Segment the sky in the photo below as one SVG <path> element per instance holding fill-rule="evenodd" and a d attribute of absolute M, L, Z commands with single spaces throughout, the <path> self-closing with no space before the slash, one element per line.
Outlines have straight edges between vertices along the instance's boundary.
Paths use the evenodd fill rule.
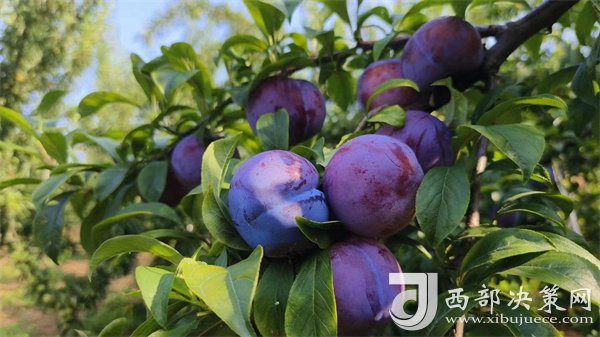
<path fill-rule="evenodd" d="M 148 47 L 143 40 L 142 35 L 148 24 L 154 18 L 169 7 L 170 2 L 163 0 L 126 0 L 124 1 L 114 1 L 111 8 L 108 21 L 108 26 L 112 28 L 122 48 L 127 54 L 134 53 L 138 54 L 144 59 L 150 59 L 159 55 L 160 51 L 157 46 Z M 156 45 L 167 44 L 170 36 L 164 36 L 165 41 L 157 41 Z"/>
<path fill-rule="evenodd" d="M 117 40 L 115 44 L 119 53 L 124 55 L 116 55 L 122 58 L 128 58 L 131 53 L 135 53 L 141 56 L 143 60 L 148 60 L 160 55 L 160 45 L 167 45 L 177 41 L 176 37 L 167 35 L 159 37 L 164 40 L 155 42 L 154 46 L 148 46 L 144 41 L 142 35 L 148 24 L 154 18 L 169 7 L 169 1 L 161 0 L 121 0 L 119 1 L 113 1 L 110 5 L 107 24 L 111 31 L 110 35 L 114 36 Z M 93 64 L 77 79 L 75 84 L 65 100 L 68 104 L 77 105 L 82 98 L 95 90 L 94 84 L 96 75 L 96 65 Z"/>

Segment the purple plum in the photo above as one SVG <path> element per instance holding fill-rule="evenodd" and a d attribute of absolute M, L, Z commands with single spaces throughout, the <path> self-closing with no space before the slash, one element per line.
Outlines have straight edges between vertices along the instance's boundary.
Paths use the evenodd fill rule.
<path fill-rule="evenodd" d="M 324 190 L 330 206 L 333 212 L 345 225 L 348 230 L 361 236 L 378 238 L 392 235 L 408 225 L 414 216 L 416 192 L 423 178 L 423 171 L 414 153 L 407 144 L 388 136 L 378 135 L 363 135 L 349 141 L 340 147 L 331 159 L 325 170 L 324 177 Z"/>
<path fill-rule="evenodd" d="M 202 158 L 205 151 L 206 147 L 197 137 L 194 133 L 185 137 L 176 144 L 171 154 L 171 165 L 175 177 L 186 189 L 190 190 L 199 185 L 201 181 Z"/>
<path fill-rule="evenodd" d="M 381 128 L 377 133 L 378 134 L 390 136 L 405 143 L 414 151 L 421 166 L 424 172 L 436 166 L 449 166 L 453 164 L 455 156 L 451 146 L 451 133 L 444 123 L 434 116 L 422 111 L 412 110 L 406 111 L 406 121 L 404 127 L 398 129 L 388 125 Z"/>
<path fill-rule="evenodd" d="M 402 63 L 402 72 L 404 76 L 418 84 L 420 88 L 424 88 L 436 81 L 458 72 L 473 70 L 479 67 L 483 60 L 483 49 L 480 35 L 476 29 L 469 23 L 457 17 L 450 16 L 435 19 L 421 26 L 409 40 L 404 48 L 401 59 Z"/>
<path fill-rule="evenodd" d="M 274 112 L 280 109 L 286 109 L 289 115 L 289 139 L 290 145 L 294 145 L 315 135 L 321 130 L 326 116 L 325 101 L 324 97 L 315 85 L 310 82 L 303 80 L 289 78 L 280 76 L 276 76 L 267 79 L 260 83 L 250 94 L 247 109 L 247 119 L 254 132 L 256 132 L 256 124 L 261 115 Z"/>
<path fill-rule="evenodd" d="M 319 182 L 319 175 L 315 167 L 306 159 L 288 151 L 273 150 L 261 153 L 252 157 L 240 166 L 232 178 L 228 197 L 230 211 L 235 227 L 244 240 L 252 247 L 262 245 L 267 256 L 278 257 L 307 250 L 313 246 L 303 235 L 298 228 L 295 219 L 298 215 L 314 221 L 328 221 L 329 215 L 324 194 L 317 189 Z"/>
<path fill-rule="evenodd" d="M 365 336 L 376 326 L 388 323 L 390 319 L 389 311 L 395 297 L 404 290 L 404 285 L 389 285 L 389 273 L 401 273 L 402 271 L 394 255 L 383 245 L 373 240 L 367 239 L 352 238 L 347 241 L 337 243 L 330 248 L 330 253 L 333 276 L 334 291 L 338 320 L 338 335 L 342 336 L 355 335 Z"/>
<path fill-rule="evenodd" d="M 404 78 L 401 67 L 401 61 L 398 59 L 385 59 L 374 62 L 367 67 L 360 77 L 357 84 L 357 96 L 359 101 L 363 108 L 366 108 L 367 102 L 370 96 L 384 83 L 390 80 Z M 393 88 L 382 93 L 373 100 L 368 110 L 372 110 L 378 107 L 389 105 L 398 105 L 405 107 L 411 104 L 417 97 L 417 92 L 409 88 Z"/>

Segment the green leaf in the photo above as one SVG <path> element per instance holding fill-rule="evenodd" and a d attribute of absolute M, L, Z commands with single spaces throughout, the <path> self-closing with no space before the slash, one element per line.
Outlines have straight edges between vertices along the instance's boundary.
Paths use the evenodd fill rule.
<path fill-rule="evenodd" d="M 242 310 L 245 319 L 250 320 L 250 315 L 252 307 L 252 303 L 254 298 L 258 282 L 260 267 L 263 257 L 263 248 L 259 244 L 247 258 L 231 266 L 227 267 L 233 281 Z"/>
<path fill-rule="evenodd" d="M 278 58 L 276 62 L 271 63 L 263 67 L 260 71 L 254 78 L 244 94 L 251 93 L 253 89 L 266 78 L 275 72 L 279 72 L 286 69 L 290 67 L 299 67 L 299 68 L 311 66 L 315 64 L 309 57 L 305 55 L 291 54 L 286 54 Z"/>
<path fill-rule="evenodd" d="M 83 98 L 79 104 L 78 109 L 79 114 L 83 117 L 89 116 L 97 112 L 107 104 L 116 103 L 122 103 L 132 105 L 138 107 L 140 106 L 132 100 L 121 95 L 116 93 L 110 92 L 100 91 L 89 94 Z"/>
<path fill-rule="evenodd" d="M 285 336 L 285 330 L 284 319 L 289 293 L 294 280 L 294 270 L 293 266 L 289 261 L 281 260 L 273 260 L 268 265 L 259 281 L 253 306 L 254 318 L 257 327 L 262 336 L 269 337 L 274 337 Z"/>
<path fill-rule="evenodd" d="M 450 3 L 455 13 L 455 16 L 464 19 L 465 17 L 466 10 L 469 5 L 471 2 L 471 0 L 451 0 Z"/>
<path fill-rule="evenodd" d="M 405 110 L 401 107 L 397 105 L 383 107 L 381 110 L 380 110 L 373 116 L 368 119 L 369 122 L 374 122 L 385 123 L 397 128 L 400 128 L 404 126 L 406 118 L 406 114 Z"/>
<path fill-rule="evenodd" d="M 106 337 L 119 336 L 123 336 L 128 325 L 130 321 L 126 318 L 122 317 L 123 318 L 118 318 L 113 320 L 101 330 L 97 337 Z"/>
<path fill-rule="evenodd" d="M 0 140 L 0 149 L 6 149 L 12 151 L 19 151 L 29 155 L 39 157 L 40 153 L 38 148 L 31 145 L 27 146 L 21 146 L 14 143 L 13 142 L 5 141 Z"/>
<path fill-rule="evenodd" d="M 256 25 L 266 38 L 270 39 L 281 26 L 285 18 L 285 12 L 278 8 L 264 1 L 258 0 L 243 0 Z"/>
<path fill-rule="evenodd" d="M 515 337 L 532 336 L 537 336 L 558 337 L 562 336 L 551 324 L 540 319 L 540 316 L 536 313 L 527 309 L 521 305 L 515 308 L 511 306 L 510 308 L 506 302 L 502 301 L 502 305 L 494 306 L 494 311 L 508 318 L 507 322 L 501 322 Z M 523 319 L 520 317 L 531 317 L 538 318 L 538 320 L 529 320 L 522 324 L 512 323 Z M 517 318 L 517 320 L 511 318 L 513 317 Z"/>
<path fill-rule="evenodd" d="M 68 159 L 68 145 L 66 137 L 61 132 L 54 130 L 49 130 L 44 132 L 43 132 L 39 139 L 44 148 L 48 154 L 55 159 L 60 163 L 65 163 Z"/>
<path fill-rule="evenodd" d="M 575 31 L 580 45 L 587 45 L 587 41 L 592 37 L 591 33 L 594 25 L 598 20 L 597 14 L 592 6 L 592 1 L 585 1 L 585 2 L 575 21 Z"/>
<path fill-rule="evenodd" d="M 381 84 L 376 90 L 369 98 L 366 105 L 366 111 L 370 111 L 370 107 L 372 103 L 379 95 L 388 90 L 401 87 L 408 87 L 413 89 L 419 91 L 418 86 L 413 82 L 407 79 L 392 79 Z"/>
<path fill-rule="evenodd" d="M 176 91 L 183 85 L 191 79 L 195 75 L 199 74 L 199 70 L 192 70 L 183 72 L 176 70 L 170 65 L 165 65 L 155 70 L 150 74 L 157 86 L 162 92 L 167 102 L 171 102 L 173 99 Z"/>
<path fill-rule="evenodd" d="M 34 240 L 38 246 L 42 248 L 42 251 L 56 263 L 58 264 L 58 258 L 62 235 L 62 231 L 64 220 L 64 209 L 72 193 L 73 192 L 65 192 L 54 198 L 39 211 L 37 213 L 33 221 L 33 234 Z"/>
<path fill-rule="evenodd" d="M 553 107 L 566 112 L 568 108 L 565 102 L 557 96 L 543 94 L 545 95 L 540 95 L 528 97 L 520 97 L 501 102 L 494 107 L 483 114 L 477 122 L 477 124 L 484 125 L 494 124 L 498 120 L 506 113 L 514 114 L 515 110 L 530 106 L 540 106 Z"/>
<path fill-rule="evenodd" d="M 161 50 L 169 63 L 172 66 L 179 72 L 188 74 L 196 72 L 190 79 L 190 83 L 197 92 L 195 98 L 199 108 L 202 113 L 207 113 L 212 96 L 212 89 L 211 74 L 208 68 L 202 62 L 198 55 L 190 44 L 182 42 L 177 42 L 168 47 L 162 47 Z M 169 101 L 170 94 L 169 90 L 165 89 L 165 95 Z M 173 86 L 178 86 L 176 82 Z"/>
<path fill-rule="evenodd" d="M 470 5 L 469 8 L 471 10 L 474 8 L 485 5 L 489 6 L 493 6 L 493 5 L 495 1 L 493 0 L 473 0 Z M 515 5 L 521 5 L 521 8 L 530 9 L 532 9 L 526 0 L 503 0 L 503 2 L 511 3 Z"/>
<path fill-rule="evenodd" d="M 344 227 L 340 221 L 336 221 L 318 222 L 298 216 L 295 220 L 299 229 L 307 239 L 316 244 L 322 249 L 326 249 L 338 239 L 340 238 Z"/>
<path fill-rule="evenodd" d="M 103 201 L 115 191 L 121 184 L 125 178 L 129 168 L 122 166 L 116 166 L 108 169 L 99 174 L 96 179 L 94 187 L 94 191 L 98 200 Z"/>
<path fill-rule="evenodd" d="M 202 216 L 203 222 L 211 235 L 217 240 L 232 248 L 242 250 L 248 250 L 248 247 L 235 228 L 226 205 L 219 198 L 215 196 L 213 189 L 209 189 L 204 195 L 202 202 Z"/>
<path fill-rule="evenodd" d="M 440 243 L 460 225 L 460 222 L 466 212 L 470 196 L 470 185 L 465 168 L 460 164 L 449 167 L 435 167 L 427 172 L 417 192 L 416 199 L 416 215 L 421 228 L 430 241 L 436 244 Z"/>
<path fill-rule="evenodd" d="M 170 238 L 184 240 L 197 240 L 198 238 L 197 236 L 191 233 L 184 230 L 174 229 L 168 229 L 164 228 L 163 229 L 159 229 L 149 230 L 140 234 L 143 235 L 158 239 L 166 238 Z"/>
<path fill-rule="evenodd" d="M 200 322 L 198 318 L 193 315 L 188 315 L 179 320 L 175 325 L 167 330 L 159 330 L 152 333 L 147 337 L 170 337 L 174 336 L 183 337 L 187 336 L 197 327 Z"/>
<path fill-rule="evenodd" d="M 368 18 L 372 16 L 376 16 L 388 23 L 392 23 L 392 18 L 389 13 L 386 7 L 382 6 L 376 6 L 363 13 L 358 16 L 357 23 L 357 31 L 360 31 L 364 23 Z"/>
<path fill-rule="evenodd" d="M 500 84 L 488 92 L 480 99 L 478 101 L 474 111 L 472 115 L 472 124 L 476 124 L 483 114 L 489 110 L 502 96 L 513 94 L 517 94 L 520 86 L 513 84 Z"/>
<path fill-rule="evenodd" d="M 391 32 L 381 39 L 376 41 L 373 47 L 373 58 L 375 61 L 379 60 L 383 52 L 387 46 L 389 42 L 397 36 L 397 32 Z"/>
<path fill-rule="evenodd" d="M 583 258 L 568 252 L 560 252 L 554 251 L 547 252 L 534 258 L 519 266 L 501 272 L 507 274 L 536 279 L 552 285 L 556 285 L 561 288 L 568 291 L 584 288 L 591 290 L 591 301 L 596 305 L 600 305 L 600 269 L 589 261 Z"/>
<path fill-rule="evenodd" d="M 264 151 L 271 150 L 287 150 L 289 145 L 289 116 L 287 111 L 283 109 L 280 109 L 273 113 L 268 113 L 261 116 L 258 120 L 256 125 L 257 135 L 260 139 L 261 145 Z"/>
<path fill-rule="evenodd" d="M 225 54 L 230 52 L 233 48 L 243 47 L 245 51 L 247 50 L 251 51 L 264 52 L 268 49 L 268 44 L 262 40 L 259 39 L 251 35 L 241 34 L 236 35 L 232 36 L 225 41 L 221 47 L 221 53 Z"/>
<path fill-rule="evenodd" d="M 350 24 L 350 18 L 348 13 L 346 1 L 332 0 L 317 0 L 322 3 L 333 12 L 337 14 L 342 20 L 349 24 Z"/>
<path fill-rule="evenodd" d="M 98 137 L 90 135 L 85 132 L 81 131 L 76 131 L 71 133 L 72 141 L 72 145 L 79 143 L 93 143 L 102 149 L 107 154 L 117 162 L 121 159 L 117 152 L 117 150 L 119 143 L 114 140 L 110 138 L 104 137 Z"/>
<path fill-rule="evenodd" d="M 464 310 L 458 307 L 449 308 L 445 301 L 449 297 L 449 293 L 446 292 L 438 298 L 438 308 L 433 320 L 424 330 L 423 336 L 446 336 L 448 332 L 453 325 L 452 318 L 458 318 L 469 312 L 478 305 L 478 302 L 472 300 L 468 302 Z M 474 292 L 468 292 L 463 294 L 464 295 L 470 298 L 474 298 L 478 297 L 478 294 Z"/>
<path fill-rule="evenodd" d="M 183 258 L 179 252 L 170 246 L 158 240 L 142 235 L 123 235 L 109 239 L 102 243 L 93 254 L 90 260 L 90 264 L 88 277 L 90 278 L 98 265 L 111 258 L 124 253 L 139 252 L 147 252 L 164 259 L 177 266 Z"/>
<path fill-rule="evenodd" d="M 553 250 L 556 248 L 549 239 L 544 235 L 531 230 L 514 228 L 495 231 L 488 234 L 476 242 L 463 259 L 460 269 L 461 278 L 464 280 L 468 273 L 476 273 L 478 268 L 489 265 L 504 259 L 526 254 Z"/>
<path fill-rule="evenodd" d="M 600 262 L 594 255 L 584 248 L 578 244 L 563 235 L 549 232 L 539 232 L 548 238 L 551 242 L 559 251 L 571 253 L 589 261 L 591 263 L 595 265 L 597 269 L 600 269 Z"/>
<path fill-rule="evenodd" d="M 534 35 L 526 41 L 523 45 L 526 49 L 529 57 L 534 61 L 538 61 L 540 57 L 540 48 L 543 41 L 545 35 L 539 33 Z"/>
<path fill-rule="evenodd" d="M 0 107 L 0 118 L 7 120 L 14 124 L 18 127 L 23 131 L 37 138 L 38 137 L 36 133 L 28 122 L 17 112 L 11 109 L 1 106 Z"/>
<path fill-rule="evenodd" d="M 154 332 L 160 329 L 160 326 L 153 317 L 149 317 L 148 319 L 143 322 L 131 333 L 130 337 L 147 337 Z M 178 313 L 183 308 L 185 308 L 187 303 L 180 301 L 176 301 L 168 306 L 167 317 L 171 317 Z"/>
<path fill-rule="evenodd" d="M 541 191 L 526 191 L 514 195 L 504 200 L 504 203 L 508 203 L 516 201 L 525 198 L 529 197 L 535 200 L 537 199 L 542 200 L 547 200 L 551 201 L 556 205 L 567 215 L 573 210 L 573 201 L 568 197 L 564 195 L 560 194 L 549 193 Z M 550 178 L 547 179 L 550 181 Z"/>
<path fill-rule="evenodd" d="M 93 241 L 97 243 L 102 240 L 103 235 L 111 226 L 115 224 L 131 218 L 145 216 L 158 218 L 169 221 L 175 224 L 182 225 L 181 221 L 176 211 L 172 208 L 162 203 L 151 202 L 149 203 L 133 204 L 124 208 L 115 215 L 105 219 L 93 226 L 92 235 Z"/>
<path fill-rule="evenodd" d="M 189 259 L 183 260 L 179 268 L 182 270 L 184 281 L 192 292 L 196 295 L 239 336 L 256 336 L 250 321 L 250 313 L 252 301 L 256 290 L 260 266 L 263 254 L 262 247 L 258 246 L 248 258 L 228 268 L 206 264 Z"/>
<path fill-rule="evenodd" d="M 548 220 L 560 226 L 564 226 L 562 220 L 554 208 L 551 207 L 546 204 L 538 202 L 529 202 L 524 205 L 503 207 L 497 212 L 497 216 L 510 213 L 517 212 L 523 212 L 533 214 Z"/>
<path fill-rule="evenodd" d="M 561 88 L 566 87 L 567 85 L 572 79 L 579 65 L 574 65 L 566 67 L 560 69 L 546 77 L 544 80 L 536 84 L 537 92 L 546 92 L 551 93 L 556 91 Z"/>
<path fill-rule="evenodd" d="M 161 326 L 166 327 L 167 319 L 167 309 L 169 297 L 173 284 L 174 278 L 174 274 L 161 268 L 140 266 L 136 268 L 135 275 L 136 281 L 141 292 L 145 304 L 152 315 Z"/>
<path fill-rule="evenodd" d="M 34 178 L 17 178 L 13 179 L 7 180 L 0 182 L 0 191 L 7 188 L 18 185 L 31 185 L 38 184 L 42 181 L 41 180 Z"/>
<path fill-rule="evenodd" d="M 597 81 L 596 72 L 596 65 L 597 61 L 600 56 L 600 39 L 596 39 L 590 53 L 584 62 L 580 64 L 573 78 L 571 86 L 574 93 L 584 102 L 593 107 L 598 107 L 600 105 L 596 90 L 594 88 L 594 81 Z"/>
<path fill-rule="evenodd" d="M 211 185 L 214 190 L 216 196 L 220 196 L 221 185 L 222 185 L 232 157 L 236 150 L 236 147 L 240 138 L 240 134 L 236 134 L 210 143 L 203 156 L 202 163 L 201 179 L 202 183 L 202 192 L 206 193 Z"/>
<path fill-rule="evenodd" d="M 166 183 L 168 164 L 166 161 L 155 161 L 157 162 L 152 162 L 145 166 L 140 172 L 137 178 L 137 187 L 142 197 L 149 201 L 158 201 L 164 190 Z"/>
<path fill-rule="evenodd" d="M 342 70 L 333 73 L 329 76 L 326 83 L 326 87 L 327 93 L 333 100 L 342 110 L 346 110 L 351 103 L 355 101 L 356 84 L 355 80 L 349 72 Z"/>
<path fill-rule="evenodd" d="M 64 90 L 51 90 L 45 94 L 40 103 L 36 109 L 38 114 L 42 114 L 42 115 L 46 113 L 56 105 L 68 92 Z"/>
<path fill-rule="evenodd" d="M 64 173 L 52 176 L 51 176 L 45 181 L 38 185 L 38 187 L 33 191 L 32 196 L 32 200 L 35 205 L 39 208 L 51 195 L 73 175 L 73 173 Z"/>
<path fill-rule="evenodd" d="M 476 125 L 465 125 L 464 127 L 471 128 L 490 140 L 496 147 L 500 151 L 519 166 L 522 171 L 523 181 L 528 181 L 543 153 L 545 145 L 544 136 L 542 132 L 533 126 L 522 124 L 508 124 L 504 125 L 492 125 L 488 126 Z"/>
<path fill-rule="evenodd" d="M 157 91 L 157 90 L 148 74 L 142 72 L 143 68 L 146 64 L 136 53 L 130 54 L 130 58 L 132 66 L 132 72 L 134 77 L 148 99 L 151 100 L 153 96 L 157 97 L 161 95 Z"/>
<path fill-rule="evenodd" d="M 285 312 L 285 332 L 288 337 L 313 336 L 337 336 L 337 317 L 336 306 L 333 287 L 333 279 L 330 259 L 328 251 L 321 251 L 308 257 L 302 265 L 298 274 L 291 288 Z"/>

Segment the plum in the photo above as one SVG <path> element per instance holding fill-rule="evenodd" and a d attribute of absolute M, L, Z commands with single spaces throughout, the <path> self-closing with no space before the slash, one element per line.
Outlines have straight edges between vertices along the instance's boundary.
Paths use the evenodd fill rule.
<path fill-rule="evenodd" d="M 171 154 L 171 167 L 176 178 L 186 189 L 190 190 L 199 185 L 201 181 L 202 158 L 205 151 L 206 147 L 197 137 L 195 134 L 190 134 L 179 141 L 174 148 Z"/>
<path fill-rule="evenodd" d="M 230 211 L 235 227 L 244 240 L 252 247 L 262 245 L 267 256 L 276 257 L 307 250 L 312 244 L 303 235 L 298 228 L 295 219 L 298 215 L 314 221 L 328 221 L 329 214 L 324 194 L 317 189 L 319 182 L 319 175 L 315 167 L 307 160 L 291 152 L 279 150 L 273 150 L 261 153 L 252 157 L 240 166 L 232 178 L 228 197 Z"/>
<path fill-rule="evenodd" d="M 408 41 L 404 48 L 401 60 L 402 64 L 401 69 L 404 76 L 418 84 L 420 88 L 424 88 L 436 81 L 458 72 L 473 70 L 479 67 L 483 60 L 483 49 L 479 33 L 471 24 L 457 17 L 450 16 L 435 19 L 421 26 Z"/>
<path fill-rule="evenodd" d="M 380 85 L 390 80 L 395 79 L 404 78 L 401 67 L 401 61 L 398 59 L 385 59 L 374 62 L 367 67 L 360 77 L 357 84 L 357 96 L 359 101 L 363 108 L 365 108 L 369 97 L 378 89 Z M 377 96 L 371 104 L 368 110 L 372 110 L 378 107 L 388 105 L 399 105 L 405 107 L 411 104 L 417 97 L 417 92 L 409 88 L 395 88 L 386 91 Z"/>
<path fill-rule="evenodd" d="M 172 207 L 178 206 L 181 200 L 191 189 L 184 187 L 180 182 L 175 176 L 171 170 L 167 174 L 165 186 L 162 194 L 159 199 L 159 202 L 166 204 Z"/>
<path fill-rule="evenodd" d="M 422 111 L 414 110 L 410 110 L 406 112 L 406 121 L 404 127 L 398 129 L 388 125 L 381 128 L 377 133 L 378 134 L 390 136 L 405 143 L 414 151 L 421 166 L 424 172 L 436 166 L 449 166 L 453 164 L 455 158 L 451 145 L 451 133 L 444 123 L 434 116 Z"/>
<path fill-rule="evenodd" d="M 339 336 L 356 335 L 367 335 L 372 328 L 390 321 L 389 311 L 395 297 L 404 290 L 404 285 L 389 285 L 389 273 L 401 273 L 402 271 L 394 255 L 383 245 L 373 240 L 367 239 L 352 238 L 346 241 L 334 244 L 330 249 L 331 262 L 338 320 L 338 332 Z"/>
<path fill-rule="evenodd" d="M 315 85 L 310 82 L 303 80 L 289 78 L 281 76 L 276 76 L 267 79 L 260 83 L 250 94 L 247 109 L 247 119 L 254 132 L 256 132 L 256 124 L 260 116 L 268 113 L 275 112 L 280 109 L 286 109 L 289 115 L 289 139 L 290 145 L 294 145 L 315 135 L 321 130 L 326 116 L 325 101 L 324 97 Z"/>
<path fill-rule="evenodd" d="M 331 159 L 325 170 L 324 177 L 324 191 L 332 211 L 344 224 L 348 230 L 356 234 L 367 237 L 384 237 L 394 234 L 410 223 L 415 213 L 415 204 L 416 192 L 423 177 L 423 172 L 414 153 L 408 145 L 391 137 L 382 135 L 363 135 L 349 141 L 340 147 Z"/>

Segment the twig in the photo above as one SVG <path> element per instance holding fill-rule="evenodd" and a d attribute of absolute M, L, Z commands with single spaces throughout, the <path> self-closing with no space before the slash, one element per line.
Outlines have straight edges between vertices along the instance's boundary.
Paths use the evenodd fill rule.
<path fill-rule="evenodd" d="M 549 29 L 562 15 L 580 0 L 547 0 L 522 18 L 513 22 L 509 22 L 505 24 L 506 28 L 495 35 L 497 42 L 486 52 L 484 62 L 484 69 L 486 74 L 493 74 L 497 73 L 502 63 L 507 59 L 509 55 L 530 38 L 539 32 L 543 29 Z"/>
<path fill-rule="evenodd" d="M 480 223 L 480 216 L 479 207 L 480 203 L 482 182 L 487 163 L 487 156 L 486 154 L 489 141 L 488 139 L 482 136 L 479 140 L 477 154 L 477 161 L 471 185 L 471 198 L 469 206 L 467 226 L 471 228 L 479 227 Z"/>

